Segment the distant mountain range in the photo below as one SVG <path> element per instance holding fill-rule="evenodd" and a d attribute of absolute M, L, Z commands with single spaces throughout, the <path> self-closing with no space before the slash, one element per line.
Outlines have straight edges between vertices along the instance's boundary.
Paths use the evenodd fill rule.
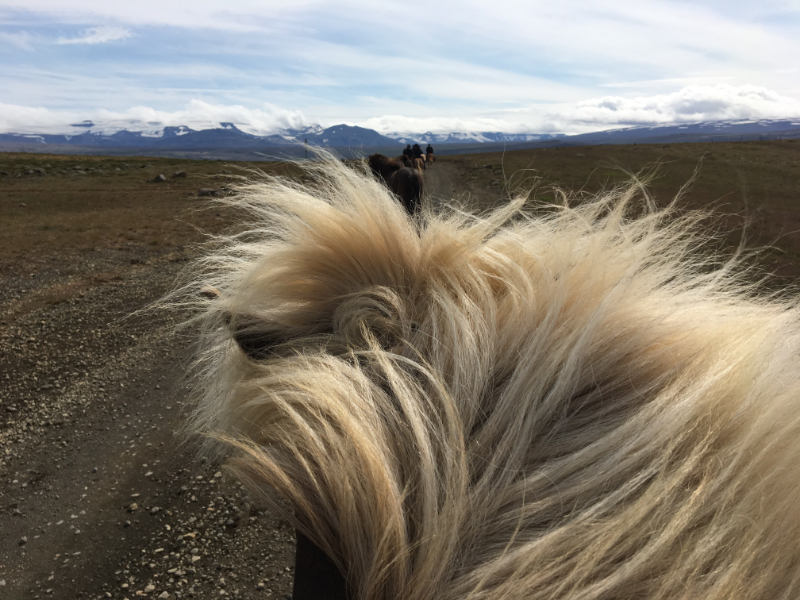
<path fill-rule="evenodd" d="M 444 154 L 542 147 L 612 144 L 720 141 L 736 141 L 800 137 L 800 119 L 785 120 L 724 121 L 633 127 L 577 135 L 488 132 L 407 133 L 395 132 L 383 135 L 371 129 L 341 124 L 326 128 L 316 125 L 301 129 L 286 129 L 272 135 L 262 136 L 247 133 L 232 123 L 221 123 L 215 128 L 195 130 L 185 126 L 129 125 L 111 132 L 109 127 L 86 121 L 72 125 L 74 133 L 69 135 L 18 133 L 0 134 L 0 151 L 24 150 L 38 152 L 120 154 L 130 153 L 207 158 L 240 159 L 257 156 L 269 158 L 296 156 L 303 152 L 304 144 L 335 149 L 345 155 L 356 155 L 376 151 L 398 153 L 404 144 L 435 144 L 437 153 Z"/>
<path fill-rule="evenodd" d="M 218 128 L 194 130 L 184 126 L 169 126 L 154 130 L 139 131 L 124 129 L 109 134 L 100 127 L 96 132 L 94 123 L 85 122 L 71 125 L 87 129 L 83 132 L 70 135 L 44 134 L 22 134 L 14 133 L 0 134 L 0 143 L 32 143 L 55 145 L 106 147 L 151 148 L 195 150 L 199 149 L 252 148 L 295 146 L 306 141 L 311 145 L 327 147 L 369 146 L 397 144 L 395 140 L 381 135 L 374 130 L 353 126 L 339 125 L 324 129 L 317 125 L 302 129 L 288 129 L 270 136 L 258 136 L 242 131 L 232 123 L 220 123 Z"/>
<path fill-rule="evenodd" d="M 567 138 L 570 143 L 587 145 L 678 142 L 743 141 L 765 139 L 800 138 L 800 118 L 795 119 L 771 120 L 734 120 L 701 122 L 697 123 L 634 127 L 575 135 Z"/>

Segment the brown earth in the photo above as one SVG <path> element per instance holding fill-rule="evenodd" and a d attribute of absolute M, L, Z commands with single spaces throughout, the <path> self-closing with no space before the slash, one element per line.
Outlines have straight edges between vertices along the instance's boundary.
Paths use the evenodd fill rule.
<path fill-rule="evenodd" d="M 218 162 L 0 154 L 0 523 L 0 599 L 55 598 L 280 598 L 291 592 L 294 537 L 290 527 L 253 501 L 239 485 L 229 480 L 221 466 L 196 460 L 195 445 L 177 433 L 191 404 L 181 380 L 191 357 L 191 332 L 174 333 L 176 324 L 186 315 L 140 310 L 164 295 L 186 264 L 197 256 L 202 236 L 234 227 L 237 219 L 224 208 L 197 197 L 199 188 L 219 189 L 234 182 L 238 169 Z M 534 202 L 553 201 L 552 185 L 594 191 L 626 177 L 614 164 L 635 172 L 659 160 L 662 176 L 650 184 L 656 201 L 666 203 L 690 177 L 704 156 L 698 179 L 681 204 L 686 208 L 713 206 L 731 216 L 720 221 L 727 245 L 736 245 L 745 219 L 751 246 L 775 246 L 761 255 L 762 269 L 776 272 L 771 286 L 789 290 L 800 273 L 800 142 L 756 142 L 732 144 L 593 147 L 442 157 L 425 175 L 428 194 L 439 204 L 457 196 L 458 203 L 479 211 L 535 184 Z M 294 174 L 290 165 L 238 165 Z M 167 177 L 163 183 L 149 182 L 161 172 Z"/>

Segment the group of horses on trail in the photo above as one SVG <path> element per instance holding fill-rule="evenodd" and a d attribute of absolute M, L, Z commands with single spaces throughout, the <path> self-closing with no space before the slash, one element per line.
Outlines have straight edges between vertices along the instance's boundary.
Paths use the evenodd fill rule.
<path fill-rule="evenodd" d="M 426 169 L 428 164 L 433 164 L 435 161 L 435 157 L 433 148 L 429 142 L 428 146 L 424 152 L 418 143 L 414 143 L 413 148 L 409 143 L 402 152 L 402 155 L 407 157 L 413 161 L 415 165 L 420 165 L 422 170 Z"/>
<path fill-rule="evenodd" d="M 412 159 L 405 155 L 401 155 L 395 158 L 391 158 L 379 153 L 369 155 L 368 163 L 374 174 L 382 179 L 390 190 L 397 196 L 410 215 L 414 215 L 419 211 L 424 187 L 422 172 L 425 168 L 425 162 L 418 158 Z M 433 158 L 433 153 L 429 153 L 429 157 Z"/>

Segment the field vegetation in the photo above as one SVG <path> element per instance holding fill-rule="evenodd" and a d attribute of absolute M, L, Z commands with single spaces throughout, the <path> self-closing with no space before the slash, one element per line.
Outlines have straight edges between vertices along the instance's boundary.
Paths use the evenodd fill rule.
<path fill-rule="evenodd" d="M 747 248 L 761 250 L 759 261 L 762 269 L 775 274 L 774 284 L 779 286 L 796 280 L 800 275 L 800 140 L 727 143 L 596 146 L 527 150 L 504 153 L 478 154 L 442 158 L 456 165 L 457 175 L 472 195 L 472 206 L 478 210 L 487 208 L 501 196 L 534 190 L 532 197 L 537 204 L 559 201 L 554 188 L 574 191 L 585 196 L 630 180 L 632 174 L 648 175 L 647 189 L 658 205 L 667 205 L 689 182 L 679 206 L 682 210 L 707 209 L 713 210 L 714 218 L 709 221 L 722 236 L 728 251 L 734 250 L 744 235 Z"/>

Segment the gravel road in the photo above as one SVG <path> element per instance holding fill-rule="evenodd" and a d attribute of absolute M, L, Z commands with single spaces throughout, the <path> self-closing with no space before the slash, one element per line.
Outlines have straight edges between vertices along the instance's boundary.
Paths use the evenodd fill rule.
<path fill-rule="evenodd" d="M 11 269 L 0 285 L 0 598 L 12 600 L 35 598 L 71 599 L 130 598 L 285 598 L 292 592 L 294 533 L 290 526 L 252 501 L 242 487 L 228 478 L 222 465 L 199 462 L 194 444 L 178 433 L 191 403 L 181 382 L 190 359 L 191 333 L 175 334 L 175 325 L 183 316 L 165 311 L 140 312 L 165 294 L 194 255 L 186 248 L 159 250 L 136 244 L 126 249 L 101 248 L 86 254 L 35 259 L 45 263 L 23 276 Z M 455 167 L 439 162 L 425 173 L 427 196 L 435 203 L 454 194 Z"/>
<path fill-rule="evenodd" d="M 191 256 L 184 249 L 160 255 L 104 250 L 85 256 L 60 258 L 30 277 L 5 277 L 0 295 L 0 599 L 57 598 L 283 598 L 291 591 L 294 536 L 292 528 L 250 501 L 245 491 L 227 477 L 220 465 L 202 463 L 195 459 L 194 446 L 178 434 L 188 403 L 181 381 L 189 357 L 187 337 L 173 333 L 179 315 L 157 312 L 130 315 L 163 296 Z"/>

